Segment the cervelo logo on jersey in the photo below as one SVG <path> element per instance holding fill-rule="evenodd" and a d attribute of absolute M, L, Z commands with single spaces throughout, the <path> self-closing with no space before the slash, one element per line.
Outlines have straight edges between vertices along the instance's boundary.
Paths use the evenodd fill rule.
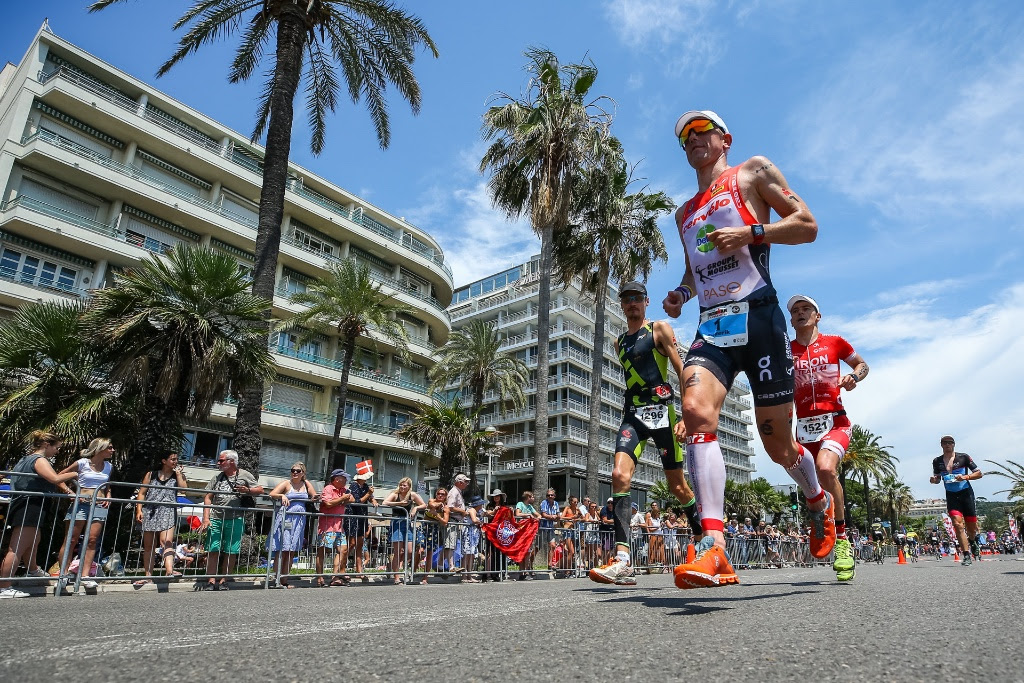
<path fill-rule="evenodd" d="M 696 224 L 704 221 L 714 213 L 720 209 L 727 207 L 732 203 L 731 197 L 725 196 L 718 199 L 706 206 L 706 210 L 693 216 L 683 225 L 682 232 L 686 232 Z"/>
<path fill-rule="evenodd" d="M 729 272 L 740 267 L 739 261 L 734 254 L 718 261 L 711 263 L 704 267 L 696 266 L 694 268 L 695 273 L 700 277 L 700 282 L 705 283 L 719 275 Z M 699 242 L 699 233 L 698 231 L 698 244 Z"/>

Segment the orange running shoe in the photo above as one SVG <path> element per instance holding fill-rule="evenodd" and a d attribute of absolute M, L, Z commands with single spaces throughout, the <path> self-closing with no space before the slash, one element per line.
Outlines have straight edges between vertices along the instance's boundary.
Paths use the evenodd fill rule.
<path fill-rule="evenodd" d="M 833 497 L 829 492 L 824 492 L 829 506 L 823 510 L 810 512 L 811 531 L 809 539 L 810 552 L 816 558 L 821 559 L 827 557 L 834 547 L 836 540 L 836 531 L 834 515 L 835 509 Z"/>
<path fill-rule="evenodd" d="M 710 548 L 702 549 L 697 556 L 694 562 L 680 565 L 674 569 L 674 581 L 676 586 L 681 589 L 686 589 L 704 587 L 713 587 L 739 583 L 738 578 L 728 559 L 724 550 L 713 544 Z"/>

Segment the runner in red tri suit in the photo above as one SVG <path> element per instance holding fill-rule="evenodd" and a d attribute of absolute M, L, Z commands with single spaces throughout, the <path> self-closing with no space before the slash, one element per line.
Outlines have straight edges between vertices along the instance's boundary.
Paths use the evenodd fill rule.
<path fill-rule="evenodd" d="M 833 567 L 840 582 L 854 579 L 855 565 L 853 550 L 846 536 L 844 493 L 836 470 L 844 456 L 850 440 L 852 425 L 842 404 L 840 389 L 851 391 L 868 375 L 869 367 L 844 338 L 820 333 L 818 326 L 821 316 L 817 303 L 808 296 L 794 295 L 787 304 L 796 338 L 790 343 L 794 362 L 795 397 L 797 421 L 796 435 L 798 442 L 814 455 L 817 474 L 822 487 L 829 491 L 835 499 L 837 539 Z M 846 374 L 841 373 L 840 362 L 845 362 L 853 371 Z"/>
<path fill-rule="evenodd" d="M 695 299 L 700 309 L 697 333 L 684 362 L 682 410 L 686 436 L 686 456 L 705 535 L 694 562 L 680 565 L 674 570 L 676 587 L 687 589 L 738 583 L 726 553 L 723 529 L 725 464 L 717 436 L 719 414 L 728 391 L 738 372 L 745 372 L 751 386 L 758 432 L 770 459 L 783 466 L 804 493 L 810 513 L 810 551 L 818 559 L 827 556 L 835 544 L 833 497 L 819 485 L 813 456 L 793 439 L 793 369 L 785 318 L 768 270 L 771 244 L 801 244 L 815 240 L 818 224 L 808 207 L 789 187 L 783 174 L 766 158 L 758 155 L 731 167 L 726 156 L 733 139 L 723 119 L 712 111 L 689 111 L 677 119 L 675 133 L 697 178 L 697 193 L 676 212 L 676 222 L 687 263 L 681 284 L 662 301 L 667 315 L 677 318 L 688 299 Z M 773 209 L 780 218 L 771 223 Z"/>

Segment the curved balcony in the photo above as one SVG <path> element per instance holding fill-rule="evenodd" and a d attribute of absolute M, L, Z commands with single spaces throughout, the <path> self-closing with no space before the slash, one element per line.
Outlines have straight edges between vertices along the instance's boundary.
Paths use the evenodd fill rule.
<path fill-rule="evenodd" d="M 262 177 L 262 165 L 255 160 L 241 154 L 232 154 L 233 143 L 227 146 L 180 121 L 151 107 L 140 107 L 140 102 L 102 82 L 82 72 L 61 64 L 51 71 L 38 73 L 37 80 L 42 85 L 58 79 L 68 82 L 107 102 L 187 141 L 248 172 Z M 350 212 L 340 204 L 294 180 L 290 180 L 286 189 L 297 196 L 303 197 L 344 218 L 369 232 L 383 237 L 392 243 L 439 268 L 444 273 L 448 285 L 452 286 L 453 278 L 451 269 L 438 249 L 420 246 L 406 233 L 400 238 L 394 230 L 367 215 L 364 211 Z"/>

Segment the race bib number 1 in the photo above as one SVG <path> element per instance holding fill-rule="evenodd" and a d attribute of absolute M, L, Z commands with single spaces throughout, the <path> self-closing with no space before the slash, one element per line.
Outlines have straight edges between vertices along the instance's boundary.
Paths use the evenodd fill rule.
<path fill-rule="evenodd" d="M 833 425 L 833 413 L 825 413 L 825 414 L 802 418 L 797 418 L 797 440 L 801 443 L 816 443 L 822 440 L 826 434 L 830 431 Z"/>
<path fill-rule="evenodd" d="M 731 302 L 707 310 L 701 313 L 698 331 L 707 342 L 720 347 L 740 346 L 746 344 L 748 339 L 747 324 L 749 306 L 747 302 Z"/>
<path fill-rule="evenodd" d="M 641 406 L 636 408 L 636 416 L 644 425 L 650 429 L 669 428 L 668 411 L 667 405 L 650 405 L 648 406 Z"/>

